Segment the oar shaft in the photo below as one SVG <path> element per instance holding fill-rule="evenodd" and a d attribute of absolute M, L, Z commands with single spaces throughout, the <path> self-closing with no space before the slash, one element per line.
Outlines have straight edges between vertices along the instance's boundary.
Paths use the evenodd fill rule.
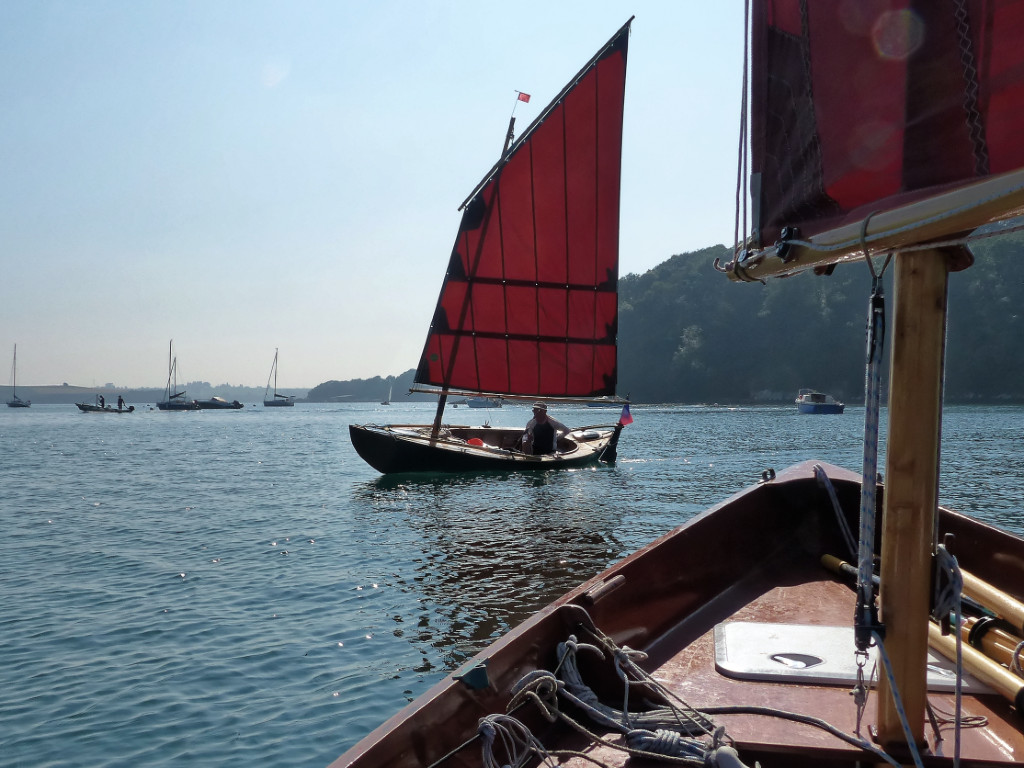
<path fill-rule="evenodd" d="M 963 580 L 963 593 L 976 601 L 1013 626 L 1015 631 L 1019 633 L 1024 633 L 1024 604 L 1005 592 L 1000 590 L 970 573 L 961 569 Z"/>
<path fill-rule="evenodd" d="M 978 680 L 987 684 L 1013 704 L 1018 711 L 1024 713 L 1024 681 L 978 650 L 965 643 L 962 646 L 963 668 Z M 928 637 L 929 645 L 948 659 L 956 661 L 956 639 L 954 635 L 942 635 L 939 627 L 933 622 L 928 622 Z"/>
<path fill-rule="evenodd" d="M 971 617 L 964 622 L 961 628 L 961 637 L 972 646 L 1000 664 L 1011 668 L 1016 649 L 1021 642 L 1020 638 L 996 626 L 996 620 Z"/>

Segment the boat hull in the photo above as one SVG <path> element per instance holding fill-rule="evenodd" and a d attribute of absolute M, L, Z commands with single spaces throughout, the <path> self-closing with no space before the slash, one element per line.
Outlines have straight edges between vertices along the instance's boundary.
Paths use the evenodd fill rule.
<path fill-rule="evenodd" d="M 385 474 L 413 472 L 454 472 L 500 470 L 531 471 L 574 468 L 594 464 L 610 456 L 606 451 L 612 441 L 618 438 L 614 428 L 591 428 L 574 432 L 574 438 L 560 438 L 558 454 L 534 456 L 514 450 L 523 434 L 523 429 L 479 427 L 444 427 L 436 440 L 430 437 L 431 425 L 350 425 L 350 438 L 357 453 L 372 467 Z M 475 446 L 471 441 L 480 441 Z"/>
<path fill-rule="evenodd" d="M 135 409 L 133 405 L 126 408 L 117 408 L 110 406 L 101 406 L 93 404 L 83 403 L 75 403 L 79 410 L 86 413 L 100 413 L 123 414 L 133 413 Z"/>
<path fill-rule="evenodd" d="M 848 552 L 826 490 L 820 487 L 812 461 L 772 476 L 708 510 L 604 571 L 537 613 L 433 687 L 335 761 L 330 768 L 408 768 L 432 765 L 461 766 L 480 765 L 480 739 L 474 738 L 481 717 L 506 711 L 512 686 L 532 671 L 555 669 L 557 645 L 573 633 L 588 643 L 592 626 L 617 643 L 649 654 L 641 666 L 695 708 L 763 705 L 825 720 L 844 732 L 852 733 L 858 724 L 849 685 L 746 679 L 723 668 L 715 629 L 740 621 L 778 628 L 797 624 L 818 632 L 849 625 L 854 612 L 854 592 L 844 579 L 821 566 L 821 555 Z M 760 715 L 733 713 L 712 716 L 734 741 L 744 765 L 772 768 L 784 766 L 851 766 L 876 762 L 868 753 L 820 729 Z M 944 509 L 940 511 L 940 533 L 953 533 L 959 564 L 1019 600 L 1024 598 L 1024 540 Z M 988 727 L 963 731 L 963 765 L 1014 765 L 1024 747 L 1019 716 L 1001 696 L 976 692 L 964 696 L 965 711 L 988 718 Z M 529 702 L 514 713 L 550 750 L 573 749 L 610 766 L 628 765 L 626 757 L 596 742 L 587 744 L 569 725 L 548 723 Z M 830 479 L 847 525 L 856 529 L 860 493 L 858 474 L 821 464 Z M 588 683 L 610 706 L 621 707 L 622 693 L 612 662 L 594 660 L 587 664 Z M 932 743 L 927 765 L 950 765 L 948 745 Z M 952 710 L 952 692 L 929 694 L 938 706 Z M 595 764 L 578 757 L 559 764 L 576 768 Z M 865 722 L 873 722 L 875 696 L 869 698 Z M 469 671 L 481 679 L 471 685 Z"/>
<path fill-rule="evenodd" d="M 845 405 L 842 403 L 798 403 L 798 412 L 802 414 L 843 414 Z"/>
<path fill-rule="evenodd" d="M 236 410 L 241 409 L 245 406 L 236 400 L 229 402 L 225 400 L 216 398 L 209 400 L 203 400 L 195 401 L 199 410 Z"/>
<path fill-rule="evenodd" d="M 294 401 L 290 399 L 278 399 L 276 400 L 264 400 L 263 403 L 264 407 L 294 407 Z"/>
<path fill-rule="evenodd" d="M 187 401 L 179 400 L 177 401 L 168 401 L 158 402 L 156 405 L 159 410 L 166 411 L 192 411 L 199 410 L 199 407 L 196 401 Z"/>
<path fill-rule="evenodd" d="M 11 400 L 7 401 L 7 406 L 11 408 L 27 408 L 31 406 L 31 402 L 16 398 Z"/>
<path fill-rule="evenodd" d="M 844 410 L 844 403 L 827 394 L 805 388 L 798 391 L 796 402 L 799 414 L 842 414 Z"/>

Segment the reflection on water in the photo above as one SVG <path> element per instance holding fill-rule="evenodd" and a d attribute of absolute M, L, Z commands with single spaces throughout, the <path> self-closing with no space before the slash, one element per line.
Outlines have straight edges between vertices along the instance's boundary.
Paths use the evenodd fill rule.
<path fill-rule="evenodd" d="M 364 525 L 383 518 L 400 522 L 418 537 L 422 555 L 416 558 L 406 588 L 418 595 L 420 614 L 417 619 L 418 639 L 431 645 L 440 656 L 445 669 L 453 669 L 486 644 L 623 554 L 624 546 L 616 532 L 616 511 L 612 506 L 586 498 L 595 473 L 615 473 L 610 467 L 565 472 L 505 473 L 377 479 L 353 489 L 371 500 Z"/>

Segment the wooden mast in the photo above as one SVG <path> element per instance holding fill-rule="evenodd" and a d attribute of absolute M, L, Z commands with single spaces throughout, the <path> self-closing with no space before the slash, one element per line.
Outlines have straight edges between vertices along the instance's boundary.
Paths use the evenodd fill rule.
<path fill-rule="evenodd" d="M 900 253 L 894 261 L 895 316 L 891 336 L 889 411 L 880 576 L 881 619 L 885 626 L 885 647 L 892 661 L 895 682 L 916 744 L 923 744 L 926 696 L 926 671 L 931 570 L 937 507 L 942 401 L 942 383 L 948 278 L 952 255 L 942 249 Z M 881 674 L 878 703 L 878 740 L 886 749 L 907 743 L 887 679 Z"/>

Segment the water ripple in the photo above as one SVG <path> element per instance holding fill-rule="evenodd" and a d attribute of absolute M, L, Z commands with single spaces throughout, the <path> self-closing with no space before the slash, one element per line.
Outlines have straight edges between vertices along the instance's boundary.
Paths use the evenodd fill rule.
<path fill-rule="evenodd" d="M 170 414 L 147 410 L 116 420 L 79 414 L 66 406 L 40 406 L 16 419 L 0 413 L 0 510 L 5 524 L 0 587 L 7 600 L 0 622 L 5 662 L 0 667 L 0 753 L 4 766 L 68 765 L 161 767 L 251 761 L 267 766 L 324 766 L 391 714 L 493 639 L 600 569 L 759 478 L 761 470 L 812 458 L 858 468 L 862 425 L 856 408 L 841 418 L 801 418 L 784 408 L 635 408 L 636 421 L 624 434 L 617 467 L 553 473 L 381 478 L 355 456 L 347 439 L 347 423 L 367 420 L 369 412 L 353 406 L 298 406 L 285 414 L 251 410 Z M 954 408 L 946 411 L 942 502 L 1021 533 L 1018 501 L 1024 462 L 1017 449 L 1024 408 Z M 427 421 L 432 410 L 410 405 L 391 411 L 395 421 Z M 525 414 L 510 406 L 491 419 L 525 424 Z M 573 422 L 594 421 L 582 408 L 559 415 Z"/>

